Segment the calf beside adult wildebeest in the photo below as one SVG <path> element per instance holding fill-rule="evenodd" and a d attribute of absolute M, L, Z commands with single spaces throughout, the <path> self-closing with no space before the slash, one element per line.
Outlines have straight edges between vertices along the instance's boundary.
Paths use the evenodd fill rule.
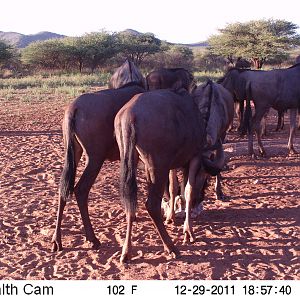
<path fill-rule="evenodd" d="M 203 150 L 203 155 L 208 159 L 213 159 L 215 168 L 216 166 L 221 170 L 225 164 L 225 157 L 223 147 L 223 143 L 228 129 L 233 119 L 234 109 L 234 101 L 232 95 L 221 84 L 214 83 L 210 80 L 208 82 L 203 84 L 196 88 L 192 95 L 196 102 L 199 110 L 203 118 L 205 126 L 205 134 L 206 144 Z M 198 177 L 201 188 L 198 197 L 199 206 L 201 206 L 203 201 L 206 183 L 211 174 L 205 172 L 201 172 Z M 221 176 L 219 172 L 216 176 L 215 189 L 216 198 L 220 200 L 224 200 L 224 195 L 222 191 L 221 180 Z M 175 213 L 175 196 L 170 197 L 169 209 L 166 213 L 166 221 L 169 222 L 174 219 Z M 171 186 L 174 190 L 169 193 L 173 195 L 176 195 L 178 188 L 177 177 L 173 174 L 170 178 Z M 196 207 L 193 210 L 195 217 L 202 210 Z M 173 172 L 177 172 L 174 169 Z"/>
<path fill-rule="evenodd" d="M 286 69 L 277 69 L 268 71 L 256 70 L 241 70 L 235 69 L 229 70 L 225 76 L 222 84 L 225 86 L 241 84 L 245 88 L 247 103 L 244 120 L 244 124 L 248 129 L 248 151 L 251 156 L 254 154 L 253 149 L 253 138 L 252 131 L 256 133 L 260 155 L 265 155 L 265 150 L 261 141 L 261 128 L 260 124 L 262 119 L 271 107 L 278 111 L 290 110 L 290 131 L 288 143 L 288 150 L 290 155 L 296 152 L 293 145 L 293 141 L 296 127 L 296 120 L 297 112 L 300 106 L 300 64 L 298 64 Z M 251 113 L 250 100 L 254 101 L 255 113 L 253 117 Z"/>
<path fill-rule="evenodd" d="M 165 89 L 170 89 L 174 90 L 178 89 L 183 88 L 190 92 L 192 92 L 196 85 L 193 75 L 187 70 L 183 68 L 160 68 L 149 73 L 146 77 L 146 82 L 148 90 Z"/>
<path fill-rule="evenodd" d="M 170 90 L 160 89 L 137 95 L 120 110 L 115 119 L 115 132 L 120 151 L 121 167 L 121 175 L 120 182 L 121 198 L 124 202 L 127 221 L 127 230 L 121 256 L 121 263 L 129 260 L 131 256 L 131 232 L 137 204 L 137 194 L 136 171 L 139 159 L 143 162 L 148 186 L 148 193 L 146 203 L 146 208 L 158 231 L 163 243 L 164 248 L 168 253 L 178 257 L 180 253 L 172 241 L 165 228 L 161 212 L 161 203 L 164 190 L 170 170 L 182 167 L 188 168 L 188 178 L 185 190 L 186 206 L 186 218 L 184 224 L 184 241 L 196 241 L 192 229 L 190 215 L 191 208 L 198 199 L 199 189 L 198 178 L 205 169 L 214 176 L 220 171 L 214 161 L 202 155 L 206 144 L 205 123 L 197 102 L 197 98 L 193 99 L 185 90 L 176 93 Z M 214 136 L 209 140 L 214 142 Z"/>
<path fill-rule="evenodd" d="M 144 92 L 144 79 L 140 72 L 132 62 L 127 60 L 116 72 L 119 76 L 113 75 L 111 85 L 116 89 L 109 89 L 94 93 L 83 94 L 70 104 L 65 112 L 63 124 L 63 133 L 65 148 L 65 158 L 59 190 L 59 200 L 56 227 L 52 240 L 54 252 L 62 249 L 61 234 L 61 227 L 63 212 L 67 200 L 74 192 L 82 219 L 87 240 L 96 248 L 101 244 L 96 237 L 89 217 L 87 201 L 89 192 L 105 160 L 115 160 L 119 159 L 119 150 L 114 135 L 114 120 L 115 116 L 122 106 L 130 100 L 134 95 Z M 81 176 L 76 185 L 75 182 L 76 169 L 83 152 L 86 154 L 86 163 L 85 168 Z"/>

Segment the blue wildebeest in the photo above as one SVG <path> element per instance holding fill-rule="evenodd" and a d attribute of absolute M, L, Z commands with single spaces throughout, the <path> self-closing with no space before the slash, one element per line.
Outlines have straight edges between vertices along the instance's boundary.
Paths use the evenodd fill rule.
<path fill-rule="evenodd" d="M 101 244 L 96 237 L 89 217 L 87 201 L 89 192 L 105 160 L 115 160 L 119 159 L 119 150 L 114 135 L 114 120 L 115 116 L 122 106 L 130 100 L 134 95 L 144 92 L 144 79 L 137 67 L 130 61 L 127 61 L 116 71 L 117 75 L 112 75 L 111 85 L 116 89 L 109 89 L 94 93 L 83 94 L 71 103 L 65 112 L 63 124 L 63 133 L 65 148 L 65 156 L 64 163 L 59 190 L 59 200 L 56 227 L 52 240 L 53 246 L 53 251 L 62 250 L 61 231 L 61 227 L 63 212 L 67 200 L 74 192 L 78 205 L 84 226 L 87 242 L 88 240 L 95 249 Z M 87 158 L 85 168 L 81 176 L 76 185 L 75 182 L 76 169 L 83 152 L 84 152 Z"/>
<path fill-rule="evenodd" d="M 296 121 L 297 111 L 300 106 L 300 64 L 298 64 L 286 69 L 277 69 L 268 71 L 256 70 L 241 70 L 235 69 L 229 70 L 225 76 L 222 84 L 226 87 L 227 86 L 241 84 L 245 89 L 248 106 L 247 115 L 245 112 L 244 124 L 248 126 L 249 132 L 248 136 L 249 143 L 248 147 L 249 155 L 253 156 L 253 137 L 252 132 L 255 131 L 258 142 L 259 152 L 261 155 L 265 155 L 265 150 L 261 141 L 261 128 L 260 124 L 262 119 L 271 107 L 278 111 L 290 110 L 290 131 L 288 145 L 289 154 L 295 153 L 293 141 L 296 125 Z M 255 112 L 253 119 L 251 116 L 250 100 L 254 102 Z"/>
<path fill-rule="evenodd" d="M 131 256 L 131 232 L 137 204 L 137 193 L 136 172 L 138 161 L 141 160 L 145 168 L 146 179 L 148 184 L 148 193 L 146 203 L 146 208 L 162 240 L 165 251 L 177 257 L 181 254 L 175 246 L 165 228 L 161 212 L 161 203 L 164 190 L 170 170 L 182 167 L 188 168 L 188 178 L 185 190 L 186 206 L 186 218 L 184 224 L 184 242 L 196 240 L 192 230 L 190 215 L 190 211 L 199 194 L 198 178 L 205 169 L 212 175 L 216 175 L 220 170 L 214 163 L 214 161 L 202 156 L 206 142 L 205 137 L 205 128 L 203 118 L 197 104 L 197 98 L 193 99 L 186 91 L 178 94 L 170 90 L 160 89 L 137 95 L 120 110 L 115 119 L 115 132 L 120 151 L 121 167 L 121 175 L 120 182 L 121 198 L 124 202 L 127 221 L 127 230 L 120 261 L 127 262 Z"/>
<path fill-rule="evenodd" d="M 205 124 L 205 136 L 206 144 L 203 151 L 203 156 L 214 160 L 214 165 L 218 167 L 221 171 L 225 164 L 225 159 L 223 147 L 223 143 L 228 129 L 232 121 L 234 112 L 234 101 L 232 95 L 221 85 L 213 82 L 209 80 L 208 82 L 201 85 L 192 93 L 192 97 L 194 98 Z M 199 197 L 199 204 L 201 207 L 203 200 L 206 182 L 210 174 L 206 172 L 202 172 L 198 177 L 199 181 L 201 185 Z M 216 176 L 215 188 L 216 198 L 219 199 L 224 199 L 221 184 L 221 176 L 219 172 Z M 176 205 L 174 201 L 175 197 L 174 196 L 170 198 L 169 208 L 166 214 L 166 220 L 168 221 L 174 219 L 174 210 Z M 177 177 L 173 174 L 170 178 L 171 186 L 174 190 L 170 193 L 175 195 L 178 189 Z M 200 207 L 195 207 L 192 213 L 196 216 L 201 211 Z M 183 197 L 182 190 L 181 193 Z"/>
<path fill-rule="evenodd" d="M 147 86 L 148 90 L 165 89 L 170 89 L 174 90 L 178 89 L 183 88 L 191 93 L 196 86 L 195 82 L 194 77 L 189 71 L 183 68 L 160 68 L 149 73 L 146 77 Z"/>

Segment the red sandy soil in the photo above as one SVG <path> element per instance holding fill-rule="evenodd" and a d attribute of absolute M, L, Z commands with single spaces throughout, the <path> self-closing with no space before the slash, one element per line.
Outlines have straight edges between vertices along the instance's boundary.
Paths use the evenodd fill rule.
<path fill-rule="evenodd" d="M 101 242 L 100 250 L 91 250 L 85 241 L 82 223 L 75 199 L 70 200 L 67 204 L 64 215 L 62 230 L 63 252 L 51 253 L 51 238 L 55 227 L 58 185 L 63 162 L 63 146 L 60 126 L 66 101 L 47 94 L 48 99 L 41 101 L 22 102 L 22 91 L 16 91 L 16 100 L 1 101 L 0 116 L 0 279 L 287 279 L 300 279 L 299 235 L 300 215 L 299 203 L 300 193 L 300 156 L 287 157 L 287 138 L 288 126 L 280 133 L 274 132 L 276 120 L 273 116 L 268 119 L 269 134 L 264 140 L 268 157 L 251 161 L 247 156 L 247 141 L 238 137 L 236 133 L 230 133 L 225 147 L 228 159 L 228 169 L 222 173 L 224 191 L 229 201 L 215 201 L 212 183 L 208 188 L 203 212 L 193 223 L 197 241 L 193 244 L 183 245 L 182 224 L 181 219 L 174 225 L 167 225 L 167 229 L 183 256 L 176 260 L 164 255 L 161 241 L 144 207 L 146 192 L 145 180 L 141 171 L 138 176 L 139 188 L 139 198 L 138 217 L 133 230 L 133 257 L 131 265 L 123 266 L 119 263 L 120 251 L 126 228 L 125 215 L 118 193 L 119 162 L 106 162 L 91 191 L 89 199 L 89 208 L 92 222 L 97 236 Z M 296 138 L 295 146 L 300 152 L 300 145 Z"/>

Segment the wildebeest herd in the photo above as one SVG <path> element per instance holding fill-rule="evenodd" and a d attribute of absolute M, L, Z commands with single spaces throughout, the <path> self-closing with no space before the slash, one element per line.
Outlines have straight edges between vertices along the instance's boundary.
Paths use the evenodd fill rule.
<path fill-rule="evenodd" d="M 136 218 L 137 195 L 136 168 L 143 168 L 147 182 L 148 192 L 146 203 L 146 208 L 159 234 L 166 252 L 177 258 L 180 254 L 167 232 L 164 223 L 161 206 L 163 196 L 168 197 L 169 201 L 166 222 L 172 222 L 175 217 L 175 199 L 178 194 L 178 186 L 176 170 L 181 169 L 183 174 L 181 196 L 185 201 L 184 242 L 195 241 L 191 220 L 191 212 L 201 205 L 208 177 L 216 175 L 216 196 L 221 199 L 222 195 L 220 171 L 225 167 L 225 159 L 223 145 L 227 131 L 233 119 L 235 102 L 239 103 L 242 109 L 245 100 L 246 104 L 245 112 L 241 109 L 241 131 L 248 132 L 249 144 L 249 155 L 253 155 L 252 131 L 256 132 L 260 154 L 266 154 L 261 142 L 260 121 L 271 107 L 281 112 L 291 109 L 289 152 L 294 153 L 293 142 L 296 115 L 300 102 L 300 63 L 287 69 L 268 71 L 252 71 L 236 69 L 229 70 L 219 83 L 215 83 L 210 80 L 197 87 L 191 73 L 184 69 L 161 69 L 151 72 L 145 79 L 134 64 L 127 60 L 113 75 L 109 84 L 109 89 L 82 95 L 72 102 L 66 110 L 63 125 L 63 134 L 65 146 L 65 160 L 59 190 L 59 200 L 56 227 L 52 240 L 54 252 L 62 249 L 61 226 L 64 208 L 69 197 L 74 193 L 81 215 L 87 240 L 91 243 L 93 248 L 98 248 L 100 243 L 95 234 L 88 213 L 88 194 L 105 160 L 113 161 L 120 159 L 120 196 L 125 208 L 127 223 L 127 230 L 121 256 L 121 263 L 128 262 L 131 256 L 131 237 L 132 225 Z M 83 172 L 75 185 L 76 169 L 83 153 L 86 157 L 86 164 Z M 256 114 L 252 117 L 251 101 L 254 105 Z"/>

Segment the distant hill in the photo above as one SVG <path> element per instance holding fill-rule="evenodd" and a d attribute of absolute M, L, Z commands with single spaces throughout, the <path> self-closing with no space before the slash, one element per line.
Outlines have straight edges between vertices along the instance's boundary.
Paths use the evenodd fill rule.
<path fill-rule="evenodd" d="M 0 40 L 4 40 L 18 48 L 23 48 L 27 46 L 31 43 L 37 41 L 41 41 L 49 39 L 58 38 L 63 38 L 66 36 L 58 34 L 50 32 L 45 32 L 47 31 L 36 33 L 38 34 L 26 35 L 14 32 L 4 32 L 0 31 Z"/>
<path fill-rule="evenodd" d="M 208 43 L 206 42 L 197 42 L 199 43 L 184 44 L 178 44 L 176 45 L 180 45 L 192 48 L 207 47 L 208 45 Z"/>
<path fill-rule="evenodd" d="M 0 31 L 0 40 L 4 40 L 18 48 L 24 48 L 30 44 L 31 43 L 37 41 L 41 41 L 49 39 L 59 38 L 63 38 L 67 36 L 45 31 L 37 33 L 38 34 L 25 35 L 20 33 L 12 32 L 6 32 Z M 169 43 L 175 45 L 180 45 L 192 48 L 198 48 L 207 47 L 207 42 L 200 42 L 198 43 L 185 44 L 181 43 Z M 141 32 L 131 29 L 127 29 L 121 32 L 126 33 L 134 35 L 138 35 L 142 34 Z"/>
<path fill-rule="evenodd" d="M 122 33 L 131 34 L 132 35 L 136 35 L 137 36 L 143 34 L 141 32 L 131 29 L 126 29 L 120 32 Z"/>

